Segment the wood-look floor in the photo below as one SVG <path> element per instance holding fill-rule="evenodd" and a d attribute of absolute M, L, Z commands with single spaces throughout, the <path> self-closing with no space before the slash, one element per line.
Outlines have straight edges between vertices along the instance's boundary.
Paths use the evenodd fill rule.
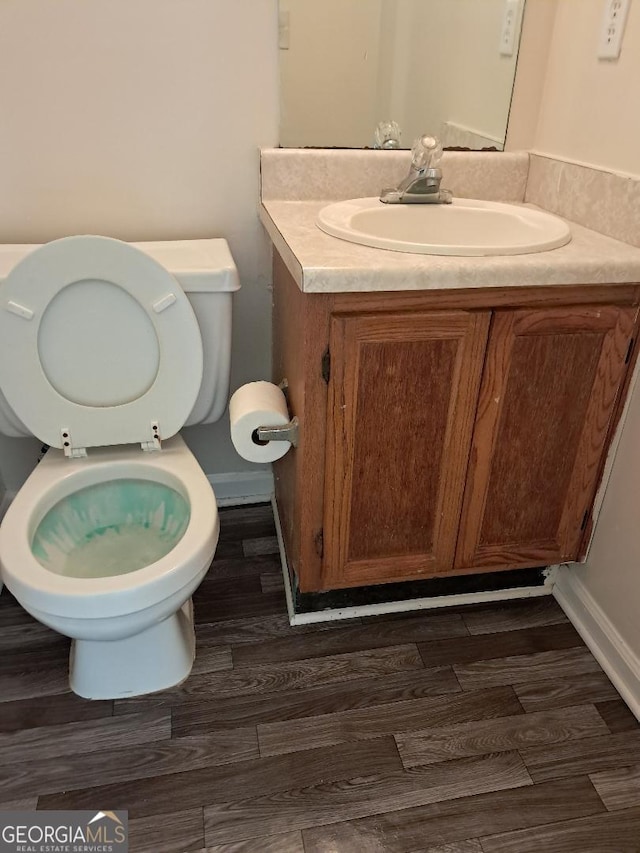
<path fill-rule="evenodd" d="M 640 728 L 555 602 L 548 598 L 296 628 L 288 627 L 270 506 L 222 510 L 220 543 L 211 571 L 195 597 L 198 649 L 193 674 L 182 687 L 141 699 L 88 703 L 68 691 L 68 641 L 34 622 L 6 592 L 0 596 L 0 809 L 129 809 L 132 853 L 459 853 L 640 853 Z"/>

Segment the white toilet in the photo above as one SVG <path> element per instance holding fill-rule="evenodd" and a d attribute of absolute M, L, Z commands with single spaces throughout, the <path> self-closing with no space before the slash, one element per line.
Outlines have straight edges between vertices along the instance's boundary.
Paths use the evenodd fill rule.
<path fill-rule="evenodd" d="M 91 699 L 123 698 L 165 689 L 186 679 L 194 662 L 195 646 L 191 596 L 208 570 L 217 545 L 219 525 L 215 496 L 202 469 L 178 433 L 182 426 L 218 420 L 226 408 L 229 380 L 232 293 L 239 288 L 238 274 L 224 239 L 130 244 L 103 237 L 77 236 L 39 246 L 0 246 L 0 432 L 12 436 L 34 435 L 51 447 L 11 504 L 0 527 L 0 571 L 5 585 L 32 616 L 73 640 L 70 661 L 70 684 L 75 693 Z"/>

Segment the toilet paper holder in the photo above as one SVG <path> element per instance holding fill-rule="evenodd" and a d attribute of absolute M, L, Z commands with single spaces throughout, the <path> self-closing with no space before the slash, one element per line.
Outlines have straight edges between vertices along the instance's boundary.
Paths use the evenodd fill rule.
<path fill-rule="evenodd" d="M 254 435 L 259 443 L 266 443 L 270 441 L 286 441 L 290 442 L 292 446 L 297 448 L 299 436 L 299 419 L 295 415 L 287 424 L 275 426 L 261 426 L 256 429 Z M 278 385 L 287 399 L 288 381 L 285 377 Z"/>
<path fill-rule="evenodd" d="M 266 426 L 258 427 L 255 432 L 259 442 L 280 441 L 289 441 L 293 447 L 298 447 L 299 427 L 299 421 L 297 415 L 289 423 L 278 426 Z"/>

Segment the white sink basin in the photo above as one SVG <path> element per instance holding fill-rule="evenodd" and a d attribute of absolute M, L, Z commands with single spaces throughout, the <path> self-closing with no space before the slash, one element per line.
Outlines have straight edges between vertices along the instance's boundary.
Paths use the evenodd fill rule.
<path fill-rule="evenodd" d="M 317 224 L 326 233 L 350 242 L 396 251 L 426 254 L 471 256 L 509 255 L 546 251 L 567 244 L 571 239 L 571 230 L 563 220 L 553 215 L 534 209 L 505 203 L 455 198 L 451 204 L 384 204 L 377 198 L 363 198 L 335 203 L 323 208 L 318 215 Z"/>

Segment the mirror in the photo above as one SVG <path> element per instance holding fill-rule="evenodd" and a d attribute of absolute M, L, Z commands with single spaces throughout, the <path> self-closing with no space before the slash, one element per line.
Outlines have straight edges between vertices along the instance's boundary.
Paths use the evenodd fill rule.
<path fill-rule="evenodd" d="M 280 18 L 281 146 L 286 147 L 377 147 L 373 136 L 380 121 L 396 121 L 401 130 L 399 147 L 410 149 L 413 139 L 426 132 L 439 137 L 445 147 L 488 148 L 503 150 L 515 73 L 524 0 L 280 0 Z"/>

